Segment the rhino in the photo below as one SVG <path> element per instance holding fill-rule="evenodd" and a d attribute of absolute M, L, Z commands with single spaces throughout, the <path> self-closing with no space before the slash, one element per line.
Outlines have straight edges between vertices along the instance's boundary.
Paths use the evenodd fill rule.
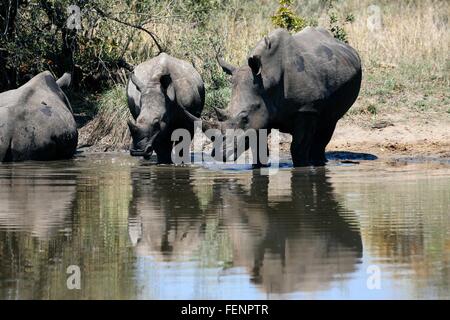
<path fill-rule="evenodd" d="M 284 29 L 276 29 L 258 43 L 249 56 L 246 66 L 236 67 L 218 57 L 219 64 L 226 73 L 231 75 L 232 89 L 231 100 L 226 110 L 216 109 L 218 120 L 205 126 L 219 128 L 224 134 L 227 129 L 242 129 L 241 134 L 237 137 L 238 141 L 246 138 L 248 130 L 275 129 L 292 135 L 291 153 L 294 166 L 325 165 L 325 149 L 332 136 L 338 121 L 354 103 L 358 96 L 362 78 L 361 61 L 357 52 L 347 44 L 336 39 L 326 30 L 322 28 L 308 27 L 293 35 Z M 236 148 L 224 143 L 224 158 L 228 159 L 229 155 L 234 153 L 237 159 Z"/>
<path fill-rule="evenodd" d="M 4 92 L 0 94 L 0 162 L 7 162 L 34 160 L 45 161 L 71 158 L 75 154 L 78 141 L 77 127 L 70 103 L 62 89 L 70 85 L 71 76 L 68 72 L 56 81 L 50 72 L 46 71 L 35 76 L 25 84 L 17 89 Z"/>
<path fill-rule="evenodd" d="M 128 124 L 133 141 L 130 150 L 131 156 L 142 156 L 148 160 L 155 151 L 158 163 L 165 164 L 172 163 L 171 155 L 173 146 L 171 135 L 175 129 L 187 129 L 192 137 L 194 132 L 194 123 L 188 114 L 198 118 L 203 110 L 205 99 L 205 90 L 202 78 L 192 65 L 185 61 L 173 57 L 165 53 L 158 54 L 158 56 L 136 66 L 128 81 L 127 92 L 129 110 L 135 122 L 129 120 Z"/>

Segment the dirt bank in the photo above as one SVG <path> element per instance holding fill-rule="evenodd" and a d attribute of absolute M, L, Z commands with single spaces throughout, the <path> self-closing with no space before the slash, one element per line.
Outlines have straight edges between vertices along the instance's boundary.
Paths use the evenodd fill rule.
<path fill-rule="evenodd" d="M 345 151 L 369 153 L 379 157 L 406 156 L 416 157 L 427 156 L 450 158 L 450 114 L 413 114 L 409 116 L 403 112 L 396 115 L 385 116 L 381 119 L 357 118 L 347 117 L 339 122 L 334 135 L 326 151 Z M 98 144 L 82 148 L 92 152 L 115 151 L 124 151 L 129 144 L 115 145 L 106 139 Z M 89 125 L 80 129 L 80 147 L 87 139 L 87 134 L 93 130 Z M 291 139 L 290 135 L 282 135 L 282 150 L 288 153 Z"/>
<path fill-rule="evenodd" d="M 418 157 L 429 156 L 445 158 L 450 158 L 450 114 L 416 114 L 409 116 L 404 113 L 399 113 L 401 114 L 386 116 L 379 120 L 364 118 L 353 118 L 347 117 L 339 122 L 332 139 L 327 148 L 327 151 L 344 151 L 370 153 L 379 157 L 404 156 Z M 282 150 L 287 152 L 289 150 L 291 138 L 288 134 L 283 137 Z"/>
<path fill-rule="evenodd" d="M 416 157 L 417 156 L 425 156 L 450 157 L 450 114 L 424 114 L 416 113 L 410 115 L 406 113 L 400 113 L 386 116 L 382 119 L 370 121 L 347 118 L 339 122 L 332 140 L 328 146 L 328 151 L 334 151 L 339 150 L 363 152 L 375 154 L 378 156 L 401 155 Z"/>

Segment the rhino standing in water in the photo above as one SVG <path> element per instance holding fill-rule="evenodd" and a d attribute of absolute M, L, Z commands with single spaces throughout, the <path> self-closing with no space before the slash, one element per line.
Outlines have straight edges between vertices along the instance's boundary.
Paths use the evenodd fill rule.
<path fill-rule="evenodd" d="M 294 166 L 325 165 L 325 148 L 332 136 L 337 122 L 354 103 L 359 93 L 362 75 L 360 58 L 355 50 L 348 45 L 334 38 L 329 32 L 322 28 L 307 27 L 299 33 L 292 35 L 284 29 L 277 29 L 258 43 L 248 58 L 248 65 L 237 68 L 219 58 L 219 63 L 224 71 L 232 76 L 232 95 L 230 103 L 226 111 L 216 109 L 220 123 L 209 123 L 207 127 L 215 126 L 224 132 L 228 129 L 242 129 L 244 133 L 238 136 L 238 142 L 246 138 L 245 132 L 249 129 L 278 129 L 293 136 L 291 151 Z M 236 150 L 228 146 L 223 150 L 226 158 Z"/>
<path fill-rule="evenodd" d="M 154 151 L 160 163 L 168 164 L 172 163 L 171 154 L 173 146 L 171 139 L 172 132 L 177 129 L 188 129 L 192 138 L 194 131 L 194 123 L 186 113 L 199 117 L 203 109 L 205 98 L 205 91 L 203 82 L 201 77 L 194 67 L 188 63 L 162 53 L 156 57 L 145 62 L 135 68 L 128 84 L 127 92 L 129 109 L 136 123 L 129 120 L 128 124 L 133 140 L 130 152 L 131 156 L 142 156 L 148 160 Z"/>
<path fill-rule="evenodd" d="M 56 81 L 50 72 L 46 71 L 39 74 L 17 89 L 4 92 L 0 94 L 0 162 L 35 160 L 54 160 L 71 158 L 76 150 L 78 139 L 77 127 L 69 101 L 61 89 L 70 85 L 71 77 L 68 73 Z"/>

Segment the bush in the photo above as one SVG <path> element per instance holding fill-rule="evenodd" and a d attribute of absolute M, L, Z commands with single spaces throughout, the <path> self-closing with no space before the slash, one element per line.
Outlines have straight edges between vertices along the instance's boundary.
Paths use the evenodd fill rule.
<path fill-rule="evenodd" d="M 275 14 L 271 18 L 273 25 L 276 27 L 284 28 L 290 31 L 294 32 L 298 32 L 305 28 L 308 25 L 305 19 L 295 14 L 291 7 L 292 7 L 292 0 L 279 0 L 279 7 Z"/>
<path fill-rule="evenodd" d="M 354 22 L 355 18 L 352 13 L 347 13 L 343 22 L 339 18 L 336 11 L 335 7 L 334 7 L 336 0 L 328 0 L 328 14 L 329 20 L 330 30 L 335 38 L 343 42 L 348 43 L 348 35 L 344 27 L 345 24 Z"/>
<path fill-rule="evenodd" d="M 17 5 L 17 10 L 11 12 L 11 7 L 4 2 L 0 5 L 0 22 L 2 29 L 8 26 L 8 32 L 1 35 L 0 69 L 1 80 L 0 90 L 4 90 L 14 88 L 28 80 L 32 76 L 44 70 L 50 70 L 59 75 L 67 71 L 74 73 L 76 85 L 82 88 L 99 90 L 112 85 L 123 77 L 119 62 L 124 56 L 131 41 L 137 30 L 114 21 L 100 13 L 109 11 L 110 3 L 106 0 L 32 0 L 28 1 L 16 0 L 8 0 Z M 143 1 L 131 0 L 119 5 L 114 5 L 114 9 L 126 16 L 126 20 L 132 25 L 141 25 L 142 17 L 128 14 L 135 12 L 150 12 L 154 10 L 153 1 Z M 76 16 L 69 9 L 72 4 L 79 7 L 81 11 L 81 29 L 68 27 L 68 20 Z"/>

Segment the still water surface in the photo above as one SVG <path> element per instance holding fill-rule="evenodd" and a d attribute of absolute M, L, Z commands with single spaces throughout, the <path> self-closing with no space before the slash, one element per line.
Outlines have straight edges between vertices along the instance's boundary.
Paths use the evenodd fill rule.
<path fill-rule="evenodd" d="M 446 164 L 428 163 L 369 161 L 356 165 L 340 165 L 336 161 L 321 169 L 299 169 L 285 168 L 271 176 L 261 175 L 258 170 L 219 170 L 215 168 L 155 166 L 122 154 L 85 154 L 73 160 L 49 163 L 32 162 L 0 165 L 0 299 L 309 299 L 450 298 L 450 166 Z M 66 269 L 71 265 L 78 265 L 81 271 L 81 290 L 68 290 Z"/>

